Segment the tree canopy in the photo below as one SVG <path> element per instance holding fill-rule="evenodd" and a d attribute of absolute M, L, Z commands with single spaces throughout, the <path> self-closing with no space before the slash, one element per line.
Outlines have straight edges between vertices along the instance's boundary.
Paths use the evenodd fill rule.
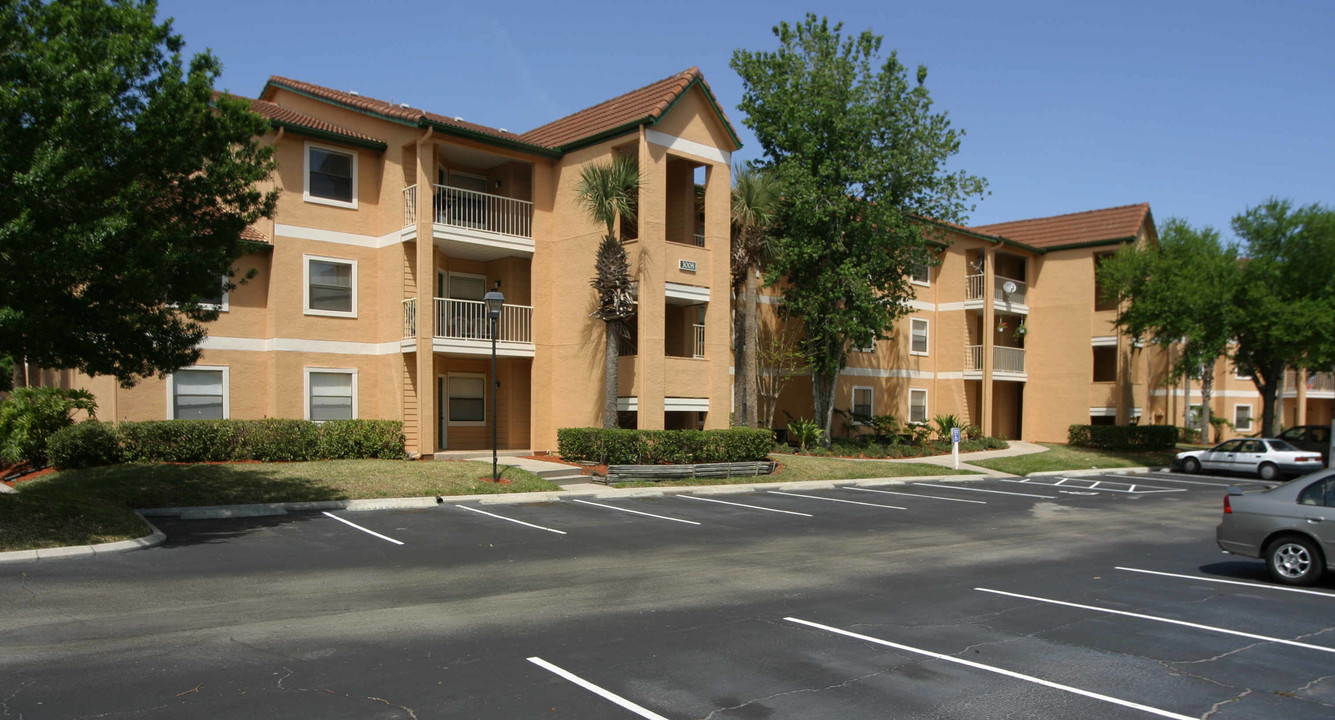
<path fill-rule="evenodd" d="M 0 355 L 48 368 L 75 368 L 90 374 L 115 376 L 124 384 L 195 362 L 205 323 L 217 317 L 207 300 L 234 286 L 229 267 L 245 251 L 241 231 L 261 217 L 272 215 L 276 195 L 256 188 L 273 171 L 272 150 L 258 142 L 269 126 L 242 101 L 213 92 L 222 65 L 208 52 L 184 60 L 184 40 L 167 21 L 158 23 L 155 2 L 140 0 L 17 0 L 0 5 Z"/>
<path fill-rule="evenodd" d="M 935 112 L 925 82 L 927 69 L 920 66 L 913 78 L 894 52 L 881 59 L 882 38 L 868 30 L 846 38 L 840 25 L 810 14 L 799 24 L 781 23 L 773 29 L 779 45 L 774 51 L 735 50 L 731 62 L 746 86 L 740 107 L 764 152 L 760 166 L 775 176 L 783 195 L 765 281 L 782 286 L 781 313 L 801 319 L 805 332 L 801 349 L 812 371 L 816 421 L 828 430 L 832 419 L 834 382 L 846 364 L 848 348 L 866 346 L 888 334 L 914 294 L 906 276 L 914 265 L 930 262 L 921 216 L 946 221 L 962 221 L 969 197 L 983 193 L 986 181 L 961 171 L 948 171 L 947 162 L 959 149 L 963 132 L 952 128 L 945 112 Z"/>

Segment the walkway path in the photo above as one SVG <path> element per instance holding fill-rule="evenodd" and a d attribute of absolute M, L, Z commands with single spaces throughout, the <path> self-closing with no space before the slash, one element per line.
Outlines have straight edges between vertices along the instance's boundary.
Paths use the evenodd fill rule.
<path fill-rule="evenodd" d="M 1049 451 L 1046 446 L 1021 441 L 1011 440 L 1007 449 L 961 453 L 960 469 L 972 471 L 991 476 L 1003 476 L 1008 474 L 999 471 L 971 464 L 968 461 L 1034 454 Z M 930 464 L 950 468 L 954 466 L 951 454 L 925 457 L 889 459 L 869 458 L 847 458 L 854 461 L 863 462 L 908 463 Z"/>

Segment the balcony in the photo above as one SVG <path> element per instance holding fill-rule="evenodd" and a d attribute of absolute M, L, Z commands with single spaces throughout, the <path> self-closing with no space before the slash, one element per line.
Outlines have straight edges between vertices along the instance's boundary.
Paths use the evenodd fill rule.
<path fill-rule="evenodd" d="M 1325 372 L 1308 372 L 1305 395 L 1309 398 L 1322 399 L 1335 398 L 1335 373 Z M 1286 370 L 1284 379 L 1283 398 L 1296 397 L 1299 378 L 1298 372 L 1294 370 Z"/>
<path fill-rule="evenodd" d="M 995 379 L 1004 380 L 1026 380 L 1025 361 L 1025 350 L 1021 348 L 998 346 L 993 347 L 993 375 Z M 966 379 L 982 379 L 983 345 L 973 345 L 964 347 L 964 372 Z"/>
<path fill-rule="evenodd" d="M 488 261 L 510 256 L 531 257 L 533 252 L 532 225 L 533 204 L 528 201 L 442 185 L 432 185 L 432 225 L 434 242 L 450 256 L 468 260 Z M 417 185 L 404 188 L 404 227 L 400 237 L 405 240 L 415 239 L 417 230 L 418 214 Z"/>
<path fill-rule="evenodd" d="M 434 298 L 434 322 L 433 349 L 438 352 L 472 355 L 489 355 L 491 351 L 491 326 L 483 301 Z M 532 335 L 532 308 L 527 306 L 504 304 L 497 326 L 497 355 L 504 357 L 534 357 L 534 350 Z M 415 339 L 417 331 L 417 299 L 411 298 L 403 301 L 403 320 L 404 340 L 401 347 L 406 352 L 416 349 L 411 341 Z"/>
<path fill-rule="evenodd" d="M 702 324 L 693 324 L 694 334 L 693 359 L 701 359 L 705 357 L 705 326 Z"/>
<path fill-rule="evenodd" d="M 994 287 L 993 296 L 994 302 L 1004 304 L 1010 307 L 1021 306 L 1016 311 L 1023 311 L 1027 296 L 1027 284 L 1023 281 L 998 275 L 994 279 Z M 981 274 L 966 275 L 966 301 L 977 301 L 967 306 L 981 307 L 984 294 L 985 276 Z"/>

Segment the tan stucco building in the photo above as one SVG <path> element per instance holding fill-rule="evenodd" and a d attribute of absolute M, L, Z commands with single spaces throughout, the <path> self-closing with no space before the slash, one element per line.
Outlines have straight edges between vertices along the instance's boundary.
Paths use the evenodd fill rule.
<path fill-rule="evenodd" d="M 740 142 L 699 71 L 694 68 L 520 134 L 283 77 L 271 78 L 252 107 L 270 120 L 278 167 L 271 184 L 282 191 L 274 219 L 248 232 L 256 250 L 235 263 L 236 278 L 256 274 L 224 297 L 197 366 L 123 390 L 108 377 L 88 380 L 103 419 L 140 420 L 180 417 L 401 418 L 411 453 L 490 447 L 493 420 L 501 448 L 553 449 L 558 427 L 602 425 L 604 324 L 592 318 L 594 255 L 603 230 L 577 203 L 576 187 L 582 168 L 623 154 L 637 160 L 641 176 L 638 224 L 622 223 L 639 305 L 634 342 L 619 361 L 619 405 L 642 428 L 727 427 L 730 401 L 729 254 L 730 161 Z M 506 299 L 497 337 L 499 365 L 494 384 L 490 372 L 491 339 L 481 296 L 498 285 Z M 499 411 L 491 416 L 493 387 Z"/>

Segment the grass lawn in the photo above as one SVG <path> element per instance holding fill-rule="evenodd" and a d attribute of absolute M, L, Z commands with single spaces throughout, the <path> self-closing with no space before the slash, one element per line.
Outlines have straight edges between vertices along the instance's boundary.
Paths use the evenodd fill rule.
<path fill-rule="evenodd" d="M 1049 443 L 1038 443 L 1051 449 L 1047 452 L 1020 456 L 971 461 L 971 464 L 1021 476 L 1036 472 L 1087 469 L 1103 469 L 1145 466 L 1168 466 L 1180 449 L 1143 452 L 1117 452 Z"/>
<path fill-rule="evenodd" d="M 863 461 L 792 455 L 776 455 L 770 457 L 782 466 L 774 474 L 755 477 L 684 479 L 653 481 L 631 481 L 616 483 L 614 487 L 624 488 L 635 487 L 690 486 L 750 483 L 759 482 L 790 482 L 812 480 L 838 480 L 872 478 L 964 474 L 973 474 L 966 471 L 955 471 L 949 468 L 923 463 L 912 463 Z"/>
<path fill-rule="evenodd" d="M 128 464 L 62 472 L 19 484 L 17 494 L 0 494 L 0 551 L 101 543 L 143 536 L 150 532 L 131 510 L 141 508 L 501 493 L 559 490 L 558 486 L 514 467 L 505 467 L 501 477 L 512 484 L 494 484 L 478 479 L 491 476 L 490 462 L 418 462 L 371 460 L 343 460 L 296 463 L 177 464 Z"/>

